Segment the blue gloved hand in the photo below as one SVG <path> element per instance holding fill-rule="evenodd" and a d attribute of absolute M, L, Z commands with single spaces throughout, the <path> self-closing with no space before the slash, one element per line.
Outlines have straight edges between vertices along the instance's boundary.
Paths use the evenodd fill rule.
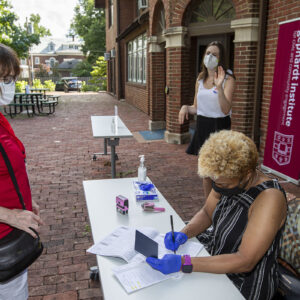
<path fill-rule="evenodd" d="M 180 245 L 185 243 L 186 242 L 188 238 L 186 234 L 181 232 L 174 232 L 174 237 L 175 243 L 173 240 L 172 236 L 172 232 L 168 232 L 165 236 L 164 240 L 165 246 L 166 248 L 170 250 L 175 251 L 179 248 Z"/>
<path fill-rule="evenodd" d="M 165 254 L 163 258 L 159 259 L 151 257 L 147 257 L 146 262 L 153 268 L 163 273 L 163 274 L 167 274 L 176 272 L 180 271 L 181 265 L 181 256 L 179 255 L 169 254 Z"/>

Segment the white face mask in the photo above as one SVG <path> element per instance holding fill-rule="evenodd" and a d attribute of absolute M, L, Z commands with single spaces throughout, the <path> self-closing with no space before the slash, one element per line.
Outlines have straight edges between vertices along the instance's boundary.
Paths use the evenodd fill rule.
<path fill-rule="evenodd" d="M 213 70 L 214 68 L 218 66 L 218 58 L 215 56 L 211 54 L 207 54 L 206 56 L 205 54 L 204 60 L 203 62 L 207 69 Z"/>
<path fill-rule="evenodd" d="M 13 101 L 15 92 L 15 82 L 12 82 L 8 84 L 3 83 L 5 82 L 0 82 L 0 90 L 1 88 L 0 97 L 0 105 L 7 105 L 11 103 Z"/>

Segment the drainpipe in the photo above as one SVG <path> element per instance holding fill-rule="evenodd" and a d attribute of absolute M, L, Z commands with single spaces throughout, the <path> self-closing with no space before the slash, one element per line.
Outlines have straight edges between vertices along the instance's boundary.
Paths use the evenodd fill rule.
<path fill-rule="evenodd" d="M 118 88 L 117 99 L 120 100 L 122 95 L 122 83 L 121 81 L 122 77 L 121 58 L 121 44 L 120 46 L 121 41 L 116 41 L 117 53 L 118 65 L 117 63 L 118 73 Z M 118 0 L 116 1 L 117 9 L 117 36 L 121 35 L 120 34 L 120 0 Z"/>
<path fill-rule="evenodd" d="M 254 114 L 252 130 L 252 137 L 258 149 L 260 145 L 260 131 L 261 109 L 262 96 L 263 80 L 264 62 L 265 48 L 266 30 L 267 20 L 267 15 L 269 0 L 261 0 L 259 10 L 259 21 L 258 44 L 257 49 L 258 47 L 256 62 L 255 86 L 254 91 Z"/>

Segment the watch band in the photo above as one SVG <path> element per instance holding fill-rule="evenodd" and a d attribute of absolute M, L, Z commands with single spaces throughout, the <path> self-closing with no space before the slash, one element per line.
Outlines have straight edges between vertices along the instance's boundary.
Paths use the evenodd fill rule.
<path fill-rule="evenodd" d="M 182 272 L 185 273 L 192 273 L 193 269 L 193 266 L 191 262 L 191 258 L 190 255 L 184 255 L 184 264 L 182 266 Z"/>
<path fill-rule="evenodd" d="M 184 255 L 184 265 L 191 265 L 191 259 L 190 255 Z"/>

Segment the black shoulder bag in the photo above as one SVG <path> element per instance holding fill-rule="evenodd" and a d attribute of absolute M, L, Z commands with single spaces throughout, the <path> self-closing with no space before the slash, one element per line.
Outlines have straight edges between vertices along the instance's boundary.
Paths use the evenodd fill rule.
<path fill-rule="evenodd" d="M 33 263 L 42 253 L 43 249 L 43 245 L 40 240 L 38 233 L 34 229 L 30 228 L 32 230 L 37 234 L 37 238 L 33 238 L 30 234 L 20 229 L 14 228 L 9 234 L 4 237 L 0 239 L 0 282 L 4 282 L 12 278 L 20 273 Z M 26 209 L 14 172 L 8 157 L 2 145 L 0 143 L 0 152 L 1 152 L 13 183 L 19 198 L 21 204 L 24 210 Z"/>

